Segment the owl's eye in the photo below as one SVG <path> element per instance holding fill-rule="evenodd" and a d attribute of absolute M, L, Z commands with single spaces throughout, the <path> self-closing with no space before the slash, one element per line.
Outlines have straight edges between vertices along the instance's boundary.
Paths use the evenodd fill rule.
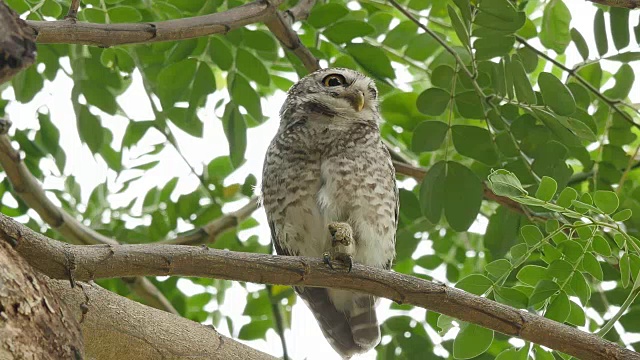
<path fill-rule="evenodd" d="M 346 79 L 342 75 L 338 74 L 333 74 L 326 76 L 322 81 L 323 85 L 327 87 L 331 87 L 343 85 L 346 83 Z"/>

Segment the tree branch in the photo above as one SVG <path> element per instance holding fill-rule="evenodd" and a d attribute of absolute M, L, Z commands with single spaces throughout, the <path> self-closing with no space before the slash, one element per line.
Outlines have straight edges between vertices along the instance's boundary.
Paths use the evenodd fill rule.
<path fill-rule="evenodd" d="M 623 8 L 634 9 L 640 7 L 640 0 L 587 0 L 589 1 L 600 4 L 613 7 L 619 7 Z"/>
<path fill-rule="evenodd" d="M 20 154 L 11 144 L 9 137 L 5 134 L 0 134 L 0 165 L 4 170 L 15 192 L 28 206 L 36 211 L 45 222 L 69 241 L 79 244 L 106 244 L 115 245 L 119 243 L 115 240 L 107 237 L 84 225 L 74 217 L 55 205 L 48 197 L 36 178 L 30 172 L 21 160 Z M 147 278 L 127 279 L 125 281 L 134 292 L 152 306 L 176 314 L 177 311 L 161 292 Z"/>
<path fill-rule="evenodd" d="M 64 244 L 34 232 L 4 215 L 0 215 L 0 237 L 11 244 L 30 264 L 49 276 L 60 279 L 67 279 L 70 275 L 76 280 L 86 280 L 130 276 L 182 276 L 205 277 L 260 283 L 334 288 L 362 292 L 421 307 L 486 327 L 510 336 L 515 336 L 568 354 L 583 359 L 640 359 L 640 355 L 596 336 L 525 311 L 516 309 L 445 285 L 381 269 L 355 264 L 351 272 L 330 270 L 319 258 L 294 257 L 215 250 L 205 247 L 148 244 L 144 245 L 111 245 L 81 246 Z"/>
<path fill-rule="evenodd" d="M 148 43 L 166 41 L 174 41 L 222 33 L 270 18 L 276 13 L 277 8 L 283 0 L 259 0 L 223 12 L 187 18 L 147 23 L 95 24 L 71 20 L 53 21 L 26 21 L 37 37 L 37 43 L 56 43 L 79 44 L 107 47 L 116 45 Z"/>
<path fill-rule="evenodd" d="M 48 279 L 48 284 L 57 295 L 66 303 L 74 318 L 81 322 L 81 326 L 85 341 L 85 351 L 87 358 L 104 359 L 164 359 L 187 358 L 248 360 L 271 359 L 275 358 L 218 333 L 213 327 L 203 325 L 181 317 L 143 305 L 118 295 L 93 284 L 81 283 L 74 288 L 70 288 L 68 282 L 64 281 Z"/>
<path fill-rule="evenodd" d="M 2 1 L 0 1 L 0 84 L 7 81 L 23 69 L 29 66 L 34 62 L 36 49 L 33 36 L 24 20 L 20 19 L 17 13 L 10 8 Z"/>

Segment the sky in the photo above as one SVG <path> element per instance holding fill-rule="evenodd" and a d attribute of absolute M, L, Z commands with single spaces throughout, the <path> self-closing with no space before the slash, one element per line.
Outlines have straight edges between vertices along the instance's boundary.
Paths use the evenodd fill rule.
<path fill-rule="evenodd" d="M 83 199 L 85 203 L 94 187 L 106 181 L 111 191 L 119 190 L 123 181 L 142 174 L 141 180 L 134 182 L 125 193 L 108 197 L 112 204 L 122 205 L 153 187 L 162 185 L 175 176 L 181 178 L 171 198 L 177 200 L 179 195 L 189 193 L 198 186 L 198 180 L 176 151 L 170 147 L 163 149 L 159 155 L 161 162 L 148 172 L 128 171 L 119 176 L 109 170 L 103 160 L 94 158 L 86 146 L 81 144 L 77 132 L 70 98 L 73 85 L 72 80 L 60 73 L 53 82 L 45 82 L 45 89 L 29 104 L 10 103 L 6 111 L 16 129 L 38 128 L 37 111 L 50 112 L 52 120 L 61 131 L 60 142 L 68 155 L 64 175 L 73 175 L 81 186 Z M 228 154 L 228 145 L 219 119 L 224 108 L 215 111 L 212 105 L 222 98 L 228 99 L 224 89 L 209 96 L 205 107 L 198 112 L 204 124 L 204 136 L 197 140 L 173 126 L 179 145 L 191 165 L 199 173 L 212 158 Z M 226 179 L 225 184 L 242 183 L 248 174 L 253 174 L 260 180 L 263 159 L 270 141 L 277 131 L 279 109 L 285 97 L 284 92 L 278 92 L 270 98 L 261 100 L 264 114 L 269 119 L 263 124 L 247 131 L 246 163 Z M 289 354 L 292 359 L 340 359 L 323 337 L 311 313 L 299 300 L 294 307 L 291 328 L 286 333 Z M 242 325 L 249 322 L 249 318 L 242 315 L 246 301 L 247 291 L 235 282 L 223 304 L 209 303 L 207 310 L 219 308 L 221 312 L 234 320 L 234 332 L 230 333 L 225 323 L 217 329 L 225 335 L 236 337 Z M 151 120 L 153 113 L 146 97 L 139 73 L 135 71 L 132 86 L 117 100 L 129 118 L 136 120 Z M 592 21 L 596 8 L 585 1 L 565 1 L 573 16 L 571 26 L 579 30 L 590 46 L 591 54 L 596 54 L 592 28 Z M 153 145 L 165 141 L 162 135 L 150 131 L 139 145 L 123 153 L 123 160 L 131 167 L 146 161 L 135 159 Z M 128 121 L 125 117 L 101 114 L 102 124 L 114 133 L 114 144 L 118 149 Z M 276 356 L 282 356 L 280 340 L 274 330 L 269 330 L 266 340 L 245 342 L 251 346 Z M 45 174 L 50 173 L 43 185 L 45 189 L 62 189 L 64 183 L 52 160 L 47 159 L 42 161 Z M 267 244 L 269 233 L 263 209 L 259 209 L 254 215 L 261 226 L 239 233 L 240 238 L 245 239 L 252 235 L 258 235 L 262 243 Z M 189 295 L 215 289 L 206 289 L 183 278 L 178 285 L 182 291 Z M 398 74 L 398 86 L 406 89 L 410 79 L 405 69 L 394 64 Z M 399 313 L 388 310 L 390 301 L 383 300 L 378 312 L 380 321 Z M 573 44 L 567 50 L 567 64 L 571 66 L 581 61 Z M 481 217 L 471 228 L 472 232 L 484 233 L 487 221 Z M 636 82 L 631 97 L 633 103 L 640 103 L 640 82 Z M 429 241 L 424 241 L 415 256 L 431 253 Z M 232 211 L 246 204 L 246 200 L 226 205 L 224 211 Z M 430 275 L 436 279 L 446 283 L 443 269 L 438 269 Z M 425 309 L 415 309 L 409 314 L 417 319 L 424 319 Z M 603 60 L 603 68 L 613 71 L 620 65 Z M 438 343 L 442 340 L 433 330 L 427 327 L 428 334 Z M 5 99 L 13 99 L 13 91 L 7 88 L 1 95 Z M 356 359 L 375 359 L 375 352 L 369 352 Z M 247 290 L 254 291 L 262 286 L 247 283 Z M 640 77 L 640 67 L 637 63 L 633 65 L 636 78 Z M 632 13 L 631 26 L 636 26 L 637 13 Z M 62 66 L 70 71 L 68 59 L 62 59 Z M 189 230 L 185 223 L 180 223 L 178 231 Z M 409 181 L 400 185 L 410 188 L 416 183 Z M 444 356 L 448 353 L 440 346 L 437 351 Z M 11 206 L 12 200 L 6 197 L 1 200 Z M 536 39 L 531 43 L 542 48 Z M 447 338 L 454 337 L 455 333 L 447 334 Z M 141 197 L 137 209 L 141 211 Z"/>

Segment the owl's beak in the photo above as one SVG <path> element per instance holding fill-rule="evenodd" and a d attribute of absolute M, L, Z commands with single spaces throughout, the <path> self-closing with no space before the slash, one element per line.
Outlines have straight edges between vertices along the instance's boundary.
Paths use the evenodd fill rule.
<path fill-rule="evenodd" d="M 341 97 L 345 98 L 357 112 L 360 112 L 364 107 L 365 102 L 365 98 L 364 94 L 361 90 L 353 89 L 349 89 L 343 93 Z"/>

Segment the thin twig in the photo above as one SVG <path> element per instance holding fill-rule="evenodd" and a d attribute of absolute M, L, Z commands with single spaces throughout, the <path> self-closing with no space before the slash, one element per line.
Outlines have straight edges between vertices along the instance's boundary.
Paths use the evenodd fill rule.
<path fill-rule="evenodd" d="M 636 157 L 638 156 L 640 148 L 640 143 L 636 148 L 635 152 L 634 153 L 629 159 L 627 166 L 624 171 L 621 177 L 617 187 L 616 192 L 619 194 L 630 171 L 640 166 L 640 161 L 639 161 L 634 164 L 634 161 L 636 161 Z"/>
<path fill-rule="evenodd" d="M 285 334 L 284 321 L 280 305 L 274 297 L 273 294 L 273 285 L 268 284 L 266 287 L 267 292 L 275 322 L 275 329 L 278 334 L 279 335 L 283 352 L 283 360 L 289 360 L 288 349 L 286 341 Z"/>
<path fill-rule="evenodd" d="M 71 3 L 67 14 L 65 17 L 66 20 L 71 20 L 75 21 L 77 19 L 77 15 L 80 3 L 80 0 L 71 0 Z"/>

